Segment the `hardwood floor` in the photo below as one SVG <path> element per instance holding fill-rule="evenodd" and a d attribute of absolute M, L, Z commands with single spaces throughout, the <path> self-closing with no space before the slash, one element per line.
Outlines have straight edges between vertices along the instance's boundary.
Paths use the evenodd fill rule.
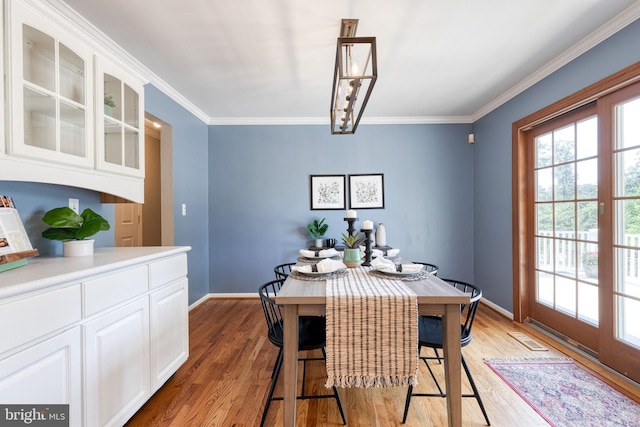
<path fill-rule="evenodd" d="M 210 299 L 190 312 L 190 358 L 178 371 L 129 422 L 126 426 L 181 426 L 251 427 L 259 425 L 278 349 L 267 340 L 264 316 L 258 299 Z M 549 426 L 540 416 L 484 364 L 483 357 L 572 357 L 625 394 L 640 402 L 640 390 L 584 357 L 566 348 L 531 328 L 514 323 L 500 314 L 481 304 L 474 326 L 473 340 L 463 351 L 492 423 L 495 427 L 530 426 Z M 407 392 L 405 387 L 380 389 L 339 389 L 349 426 L 400 426 Z M 342 426 L 341 418 L 333 399 L 316 399 L 297 402 L 297 426 Z M 446 399 L 429 397 L 413 397 L 406 426 L 446 426 Z M 463 426 L 484 426 L 484 418 L 474 398 L 464 398 L 463 403 Z M 320 362 L 310 362 L 307 372 L 307 390 L 324 392 L 324 365 Z M 533 352 L 507 334 L 511 331 L 523 332 L 548 348 L 545 352 Z M 282 402 L 272 402 L 266 426 L 282 426 Z M 433 383 L 422 365 L 417 390 L 424 390 Z M 280 382 L 275 394 L 282 396 Z M 469 392 L 464 379 L 463 392 Z"/>

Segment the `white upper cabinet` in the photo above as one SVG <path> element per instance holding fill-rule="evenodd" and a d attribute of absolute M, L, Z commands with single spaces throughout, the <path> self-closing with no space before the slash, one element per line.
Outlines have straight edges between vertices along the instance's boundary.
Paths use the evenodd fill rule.
<path fill-rule="evenodd" d="M 97 121 L 98 169 L 135 176 L 144 176 L 144 118 L 142 109 L 143 101 L 143 85 L 136 79 L 104 60 L 98 59 L 96 64 L 97 74 L 97 94 L 103 94 L 97 107 Z"/>
<path fill-rule="evenodd" d="M 7 120 L 0 123 L 6 124 L 5 143 L 0 145 L 0 180 L 24 181 L 66 185 L 107 193 L 138 203 L 144 202 L 144 82 L 126 62 L 111 56 L 102 44 L 84 27 L 46 2 L 27 0 L 4 0 L 4 66 L 6 83 L 5 92 L 4 113 Z"/>
<path fill-rule="evenodd" d="M 65 32 L 51 24 L 48 20 L 18 1 L 9 2 L 9 32 L 8 37 L 10 70 L 9 75 L 10 122 L 9 154 L 87 168 L 94 168 L 93 133 L 93 56 L 91 51 Z"/>

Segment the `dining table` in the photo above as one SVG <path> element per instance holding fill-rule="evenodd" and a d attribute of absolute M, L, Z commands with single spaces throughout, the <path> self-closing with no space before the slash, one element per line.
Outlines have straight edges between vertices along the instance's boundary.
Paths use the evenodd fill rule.
<path fill-rule="evenodd" d="M 402 282 L 405 286 L 415 293 L 417 301 L 417 311 L 419 315 L 430 315 L 443 316 L 443 345 L 448 426 L 453 427 L 460 427 L 462 422 L 461 346 L 460 305 L 469 303 L 471 296 L 455 288 L 433 274 L 426 274 L 419 280 Z M 327 311 L 326 280 L 307 281 L 288 275 L 276 297 L 277 304 L 282 305 L 284 313 L 284 340 L 283 357 L 284 403 L 283 426 L 294 427 L 296 423 L 296 386 L 298 379 L 298 316 L 325 315 Z"/>

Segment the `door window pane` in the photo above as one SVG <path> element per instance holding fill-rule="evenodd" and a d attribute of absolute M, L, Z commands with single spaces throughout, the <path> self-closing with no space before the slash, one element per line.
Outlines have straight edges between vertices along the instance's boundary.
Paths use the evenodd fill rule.
<path fill-rule="evenodd" d="M 557 164 L 575 160 L 575 128 L 573 124 L 572 125 L 557 130 L 553 132 L 554 159 L 553 163 Z"/>
<path fill-rule="evenodd" d="M 536 201 L 550 201 L 553 199 L 552 188 L 553 177 L 552 172 L 552 168 L 546 168 L 535 171 L 536 181 Z"/>
<path fill-rule="evenodd" d="M 547 133 L 547 134 L 539 136 L 535 139 L 536 143 L 536 167 L 540 168 L 552 165 L 552 133 Z"/>
<path fill-rule="evenodd" d="M 636 146 L 640 146 L 640 98 L 627 102 L 616 107 L 616 148 L 619 149 Z"/>
<path fill-rule="evenodd" d="M 582 159 L 588 157 L 597 156 L 597 144 L 598 140 L 597 129 L 597 117 L 592 117 L 577 123 L 577 138 L 578 142 L 577 147 L 577 159 Z"/>
<path fill-rule="evenodd" d="M 575 196 L 575 165 L 572 163 L 564 165 L 553 167 L 554 179 L 554 200 L 572 200 Z"/>

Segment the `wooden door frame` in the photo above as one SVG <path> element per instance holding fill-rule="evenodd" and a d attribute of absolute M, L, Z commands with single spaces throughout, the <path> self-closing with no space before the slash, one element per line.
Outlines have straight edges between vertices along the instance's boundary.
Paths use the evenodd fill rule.
<path fill-rule="evenodd" d="M 536 296 L 529 293 L 529 284 L 532 279 L 532 269 L 531 264 L 535 261 L 533 244 L 527 240 L 527 235 L 531 235 L 534 219 L 528 211 L 527 206 L 530 196 L 527 183 L 530 177 L 527 172 L 528 154 L 526 136 L 526 131 L 544 122 L 581 107 L 617 90 L 634 83 L 640 80 L 640 61 L 583 89 L 521 119 L 512 124 L 512 251 L 513 273 L 513 309 L 514 321 L 523 322 L 529 318 L 529 301 Z"/>

